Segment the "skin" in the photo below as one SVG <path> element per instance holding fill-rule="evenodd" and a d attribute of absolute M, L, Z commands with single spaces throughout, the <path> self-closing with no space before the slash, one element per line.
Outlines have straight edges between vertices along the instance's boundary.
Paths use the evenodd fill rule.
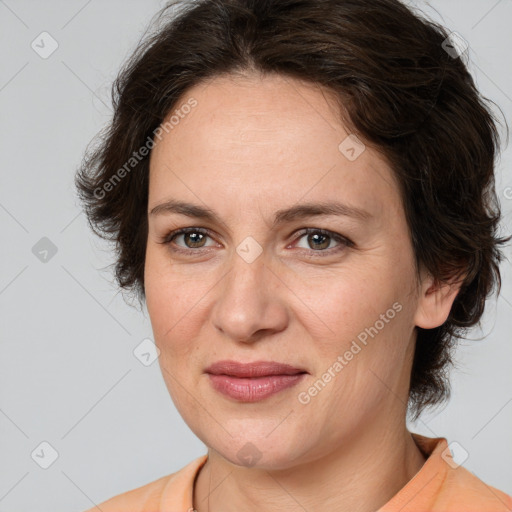
<path fill-rule="evenodd" d="M 396 182 L 386 160 L 368 144 L 357 160 L 349 161 L 337 147 L 348 135 L 330 94 L 316 86 L 280 76 L 217 77 L 188 91 L 178 105 L 193 97 L 198 105 L 156 144 L 151 154 L 145 282 L 146 299 L 164 380 L 176 407 L 193 432 L 208 446 L 209 459 L 199 473 L 194 488 L 194 508 L 199 512 L 305 510 L 372 511 L 383 505 L 420 470 L 425 460 L 406 429 L 405 418 L 416 326 L 430 329 L 444 323 L 459 288 L 451 286 L 434 287 L 432 278 L 421 270 L 421 281 L 416 280 L 413 252 Z M 213 362 L 228 358 L 243 362 L 273 360 L 304 368 L 309 375 L 299 384 L 256 403 L 237 402 L 214 391 L 204 370 Z M 348 216 L 321 216 L 295 220 L 272 228 L 275 211 L 300 203 L 336 200 L 366 210 L 372 217 L 364 222 Z M 299 402 L 298 395 L 312 386 L 349 348 L 359 333 L 370 327 L 397 302 L 403 307 L 306 405 Z M 152 208 L 173 198 L 215 210 L 222 222 L 212 222 L 175 213 L 152 215 Z M 349 238 L 354 246 L 345 246 L 334 238 L 316 241 L 298 232 L 304 228 L 325 229 Z M 250 264 L 235 251 L 248 235 L 257 241 L 263 252 Z M 205 228 L 212 233 L 202 239 L 179 235 L 170 245 L 161 243 L 171 231 L 184 227 Z M 250 441 L 260 456 L 256 463 L 244 463 L 236 454 Z M 172 248 L 188 250 L 187 254 L 176 253 Z"/>

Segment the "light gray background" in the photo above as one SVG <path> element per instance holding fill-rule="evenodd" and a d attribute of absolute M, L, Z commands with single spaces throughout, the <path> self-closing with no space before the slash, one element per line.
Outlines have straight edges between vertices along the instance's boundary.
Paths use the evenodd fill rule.
<path fill-rule="evenodd" d="M 114 260 L 108 246 L 90 233 L 72 187 L 74 174 L 87 144 L 110 117 L 110 85 L 124 59 L 132 52 L 153 15 L 165 3 L 154 0 L 60 1 L 0 0 L 0 138 L 1 150 L 0 223 L 2 229 L 0 287 L 1 343 L 0 372 L 0 512 L 80 512 L 110 497 L 176 471 L 207 450 L 189 430 L 173 406 L 156 362 L 147 368 L 131 352 L 144 339 L 152 336 L 148 318 L 125 304 L 106 267 Z M 470 454 L 463 464 L 489 484 L 512 494 L 512 375 L 511 368 L 512 282 L 511 262 L 502 263 L 503 291 L 499 299 L 489 301 L 483 324 L 457 352 L 459 369 L 452 373 L 453 398 L 445 409 L 423 417 L 410 429 L 430 437 L 443 436 L 460 444 Z M 470 1 L 438 0 L 428 3 L 417 1 L 418 6 L 469 41 L 470 68 L 482 93 L 500 105 L 508 121 L 512 118 L 511 30 L 512 1 Z M 502 232 L 510 233 L 512 201 L 512 188 L 511 149 L 506 149 L 499 164 L 497 182 L 504 215 Z M 43 30 L 49 32 L 60 46 L 48 59 L 42 59 L 30 46 Z M 30 455 L 45 440 L 57 450 L 59 457 L 48 469 L 42 469 Z M 44 264 L 31 251 L 42 237 L 48 237 L 59 251 Z"/>

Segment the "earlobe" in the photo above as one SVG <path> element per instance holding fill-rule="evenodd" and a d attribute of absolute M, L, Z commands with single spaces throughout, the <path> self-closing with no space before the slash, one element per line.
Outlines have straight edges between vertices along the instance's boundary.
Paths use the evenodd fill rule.
<path fill-rule="evenodd" d="M 436 282 L 431 274 L 426 274 L 422 281 L 414 322 L 416 326 L 426 329 L 431 329 L 441 326 L 447 319 L 449 315 L 454 301 L 462 285 L 463 279 L 440 283 Z"/>

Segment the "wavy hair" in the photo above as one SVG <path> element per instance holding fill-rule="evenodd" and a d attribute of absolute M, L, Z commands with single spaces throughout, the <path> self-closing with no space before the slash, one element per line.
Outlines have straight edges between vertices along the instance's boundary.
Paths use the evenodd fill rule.
<path fill-rule="evenodd" d="M 454 55 L 451 35 L 444 27 L 416 13 L 398 0 L 207 0 L 187 1 L 172 1 L 157 14 L 153 32 L 146 33 L 117 76 L 112 88 L 114 115 L 108 126 L 97 136 L 94 147 L 89 146 L 76 176 L 76 186 L 93 232 L 116 244 L 115 278 L 122 289 L 134 291 L 141 303 L 144 299 L 144 267 L 147 238 L 147 215 L 149 156 L 134 158 L 136 151 L 154 141 L 155 131 L 192 87 L 217 76 L 249 72 L 274 73 L 324 86 L 339 100 L 340 118 L 350 131 L 379 150 L 387 158 L 398 181 L 415 257 L 416 271 L 423 265 L 439 284 L 457 278 L 463 282 L 446 321 L 435 329 L 418 328 L 409 392 L 409 410 L 417 420 L 423 408 L 441 403 L 450 396 L 448 369 L 452 362 L 454 343 L 480 321 L 488 295 L 502 289 L 499 264 L 503 256 L 498 246 L 512 239 L 496 237 L 501 214 L 495 191 L 494 168 L 500 145 L 497 123 L 488 99 L 481 96 L 461 56 Z"/>

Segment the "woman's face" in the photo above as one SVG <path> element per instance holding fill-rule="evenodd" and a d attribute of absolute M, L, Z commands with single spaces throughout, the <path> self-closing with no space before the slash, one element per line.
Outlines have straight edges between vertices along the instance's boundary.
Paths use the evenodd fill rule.
<path fill-rule="evenodd" d="M 396 184 L 389 166 L 376 151 L 353 142 L 339 120 L 335 106 L 319 89 L 288 78 L 274 77 L 244 79 L 218 78 L 190 90 L 176 108 L 188 102 L 196 106 L 183 109 L 151 153 L 145 286 L 146 298 L 163 376 L 177 409 L 195 434 L 207 445 L 235 464 L 279 469 L 327 455 L 360 436 L 382 434 L 382 427 L 400 428 L 404 419 L 414 341 L 414 326 L 426 321 L 422 295 L 416 286 L 412 248 Z M 267 377 L 262 388 L 253 383 L 255 390 L 293 383 L 271 394 L 247 397 L 247 381 L 209 375 L 206 371 L 214 362 L 228 360 L 244 363 L 263 361 L 284 363 L 303 371 L 301 377 Z M 319 214 L 316 208 L 292 211 L 306 205 L 324 205 L 336 203 L 365 212 L 357 217 L 350 210 Z M 151 213 L 156 207 L 170 201 L 188 203 L 197 210 L 162 207 Z M 164 245 L 170 233 L 181 228 L 195 228 Z M 228 395 L 213 385 L 220 382 Z M 201 215 L 203 208 L 216 217 Z"/>

